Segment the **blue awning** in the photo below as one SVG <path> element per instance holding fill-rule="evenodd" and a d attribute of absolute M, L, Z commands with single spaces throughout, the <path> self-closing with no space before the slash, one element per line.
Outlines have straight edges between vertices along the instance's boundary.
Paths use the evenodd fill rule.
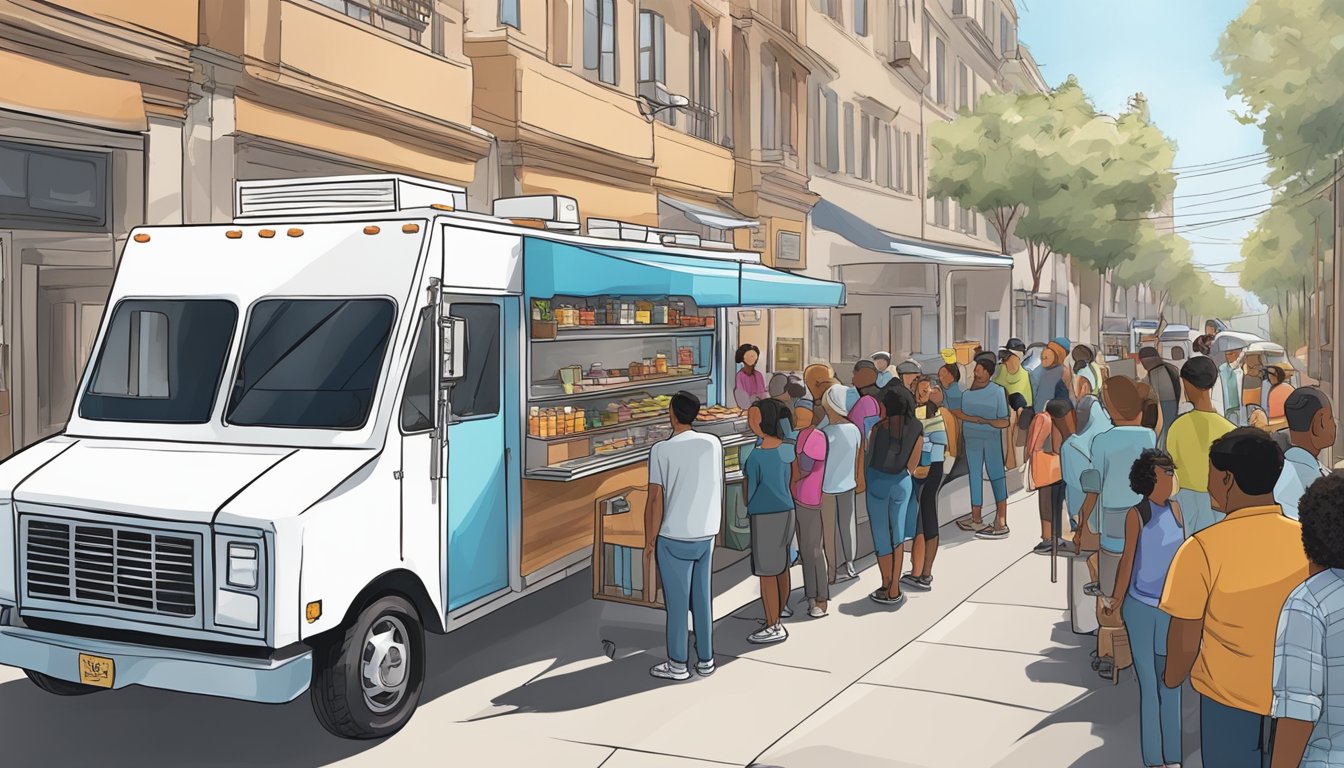
<path fill-rule="evenodd" d="M 812 209 L 811 220 L 813 226 L 836 234 L 858 247 L 877 253 L 919 259 L 950 266 L 994 267 L 1012 269 L 1013 257 L 942 244 L 897 237 L 887 233 L 856 215 L 822 198 Z"/>
<path fill-rule="evenodd" d="M 589 297 L 606 295 L 627 296 L 687 296 L 703 307 L 757 306 L 808 307 L 838 306 L 844 303 L 844 285 L 801 276 L 755 264 L 748 264 L 729 259 L 704 258 L 635 248 L 600 247 L 529 237 L 524 240 L 524 278 L 526 295 L 534 297 L 568 296 Z"/>

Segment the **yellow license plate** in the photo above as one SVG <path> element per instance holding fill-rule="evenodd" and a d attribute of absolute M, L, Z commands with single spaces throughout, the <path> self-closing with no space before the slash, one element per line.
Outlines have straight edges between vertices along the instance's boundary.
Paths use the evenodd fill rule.
<path fill-rule="evenodd" d="M 81 683 L 97 687 L 108 688 L 113 688 L 115 671 L 113 659 L 81 653 L 79 657 L 79 675 Z"/>

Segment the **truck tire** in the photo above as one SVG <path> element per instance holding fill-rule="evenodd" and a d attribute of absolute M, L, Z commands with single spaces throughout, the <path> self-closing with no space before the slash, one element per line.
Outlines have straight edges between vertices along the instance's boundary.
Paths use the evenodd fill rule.
<path fill-rule="evenodd" d="M 62 696 L 80 696 L 103 691 L 108 689 L 90 685 L 68 681 L 35 671 L 23 670 L 28 678 L 41 689 L 49 693 Z"/>
<path fill-rule="evenodd" d="M 317 719 L 332 734 L 349 739 L 375 739 L 393 735 L 408 722 L 418 705 L 424 682 L 425 637 L 418 615 L 409 601 L 397 596 L 387 596 L 376 600 L 364 608 L 353 622 L 338 632 L 334 638 L 315 647 L 311 698 Z"/>

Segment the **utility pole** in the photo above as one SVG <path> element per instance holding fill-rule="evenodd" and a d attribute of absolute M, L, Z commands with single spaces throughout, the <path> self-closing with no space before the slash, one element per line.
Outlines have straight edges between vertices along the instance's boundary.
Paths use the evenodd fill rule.
<path fill-rule="evenodd" d="M 1313 261 L 1313 281 L 1310 302 L 1310 323 L 1307 341 L 1309 360 L 1314 359 L 1315 365 L 1309 364 L 1313 377 L 1319 380 L 1327 377 L 1322 365 L 1322 357 L 1319 344 L 1321 292 L 1321 268 L 1320 225 L 1319 216 L 1313 220 L 1314 232 Z"/>

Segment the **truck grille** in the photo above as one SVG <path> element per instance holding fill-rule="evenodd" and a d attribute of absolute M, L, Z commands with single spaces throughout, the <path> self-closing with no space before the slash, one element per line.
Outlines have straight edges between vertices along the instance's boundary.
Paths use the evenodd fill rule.
<path fill-rule="evenodd" d="M 31 518 L 26 521 L 25 566 L 27 595 L 39 599 L 116 608 L 186 618 L 194 616 L 197 609 L 196 586 L 197 538 L 136 528 L 98 524 L 83 524 Z"/>

